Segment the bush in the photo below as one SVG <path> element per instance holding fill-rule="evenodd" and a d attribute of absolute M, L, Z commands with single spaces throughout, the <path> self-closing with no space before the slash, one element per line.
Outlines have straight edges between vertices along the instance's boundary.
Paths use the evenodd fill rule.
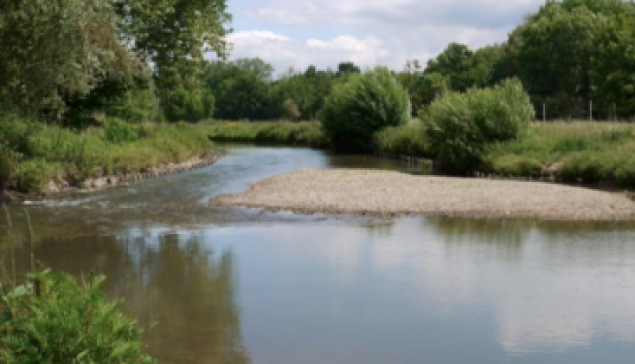
<path fill-rule="evenodd" d="M 385 68 L 377 68 L 372 71 L 363 75 L 351 75 L 347 81 L 335 87 L 330 96 L 326 99 L 325 104 L 319 115 L 326 133 L 337 150 L 360 152 L 367 152 L 372 150 L 374 133 L 387 127 L 402 125 L 409 121 L 411 107 L 408 94 L 396 81 L 389 70 Z"/>
<path fill-rule="evenodd" d="M 375 144 L 376 148 L 379 152 L 397 155 L 403 155 L 423 157 L 430 157 L 431 155 L 423 131 L 423 125 L 418 121 L 395 127 L 388 127 L 376 133 L 375 138 Z"/>
<path fill-rule="evenodd" d="M 170 121 L 185 121 L 194 122 L 209 118 L 212 116 L 214 109 L 214 97 L 210 90 L 204 89 L 190 91 L 190 90 L 181 89 L 174 92 L 163 104 L 163 108 L 166 118 Z"/>
<path fill-rule="evenodd" d="M 17 191 L 24 193 L 36 193 L 41 192 L 48 181 L 50 176 L 48 165 L 44 160 L 38 159 L 31 159 L 20 164 L 15 174 L 15 183 Z"/>
<path fill-rule="evenodd" d="M 154 363 L 153 359 L 141 353 L 143 346 L 141 335 L 143 331 L 137 328 L 135 320 L 120 313 L 121 301 L 108 302 L 101 288 L 104 278 L 100 276 L 79 285 L 73 277 L 63 274 L 46 271 L 32 276 L 27 283 L 18 287 L 1 286 L 2 303 L 0 312 L 0 362 L 11 363 Z"/>
<path fill-rule="evenodd" d="M 524 91 L 521 83 L 517 80 L 507 80 L 490 89 L 470 89 L 465 94 L 455 93 L 449 93 L 434 101 L 424 116 L 425 124 L 425 135 L 443 170 L 447 172 L 464 174 L 475 170 L 482 165 L 486 147 L 491 143 L 516 139 L 527 130 L 534 117 L 534 111 L 528 95 Z"/>
<path fill-rule="evenodd" d="M 18 161 L 18 154 L 11 149 L 0 140 L 0 197 L 5 190 L 15 171 Z"/>
<path fill-rule="evenodd" d="M 538 177 L 541 175 L 544 165 L 538 160 L 528 156 L 506 155 L 497 158 L 491 162 L 490 170 L 497 174 L 502 175 L 516 177 Z"/>
<path fill-rule="evenodd" d="M 137 134 L 131 125 L 116 118 L 108 118 L 104 124 L 104 136 L 109 142 L 116 143 L 133 142 L 139 139 Z"/>
<path fill-rule="evenodd" d="M 566 159 L 559 173 L 560 177 L 566 182 L 581 182 L 589 184 L 597 183 L 606 178 L 607 176 L 606 166 L 602 161 L 603 158 L 595 154 L 586 152 L 588 153 L 577 153 Z"/>

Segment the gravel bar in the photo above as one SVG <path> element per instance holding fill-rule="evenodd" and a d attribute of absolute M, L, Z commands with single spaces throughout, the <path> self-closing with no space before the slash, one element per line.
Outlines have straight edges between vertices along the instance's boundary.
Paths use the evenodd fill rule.
<path fill-rule="evenodd" d="M 292 173 L 272 177 L 256 183 L 246 193 L 220 196 L 210 201 L 211 205 L 229 207 L 253 207 L 276 211 L 286 210 L 301 213 L 321 213 L 379 215 L 383 216 L 408 215 L 448 216 L 470 218 L 522 218 L 563 221 L 620 221 L 635 220 L 635 203 L 625 195 L 576 187 L 538 182 L 532 182 L 427 176 L 415 176 L 391 171 L 335 169 L 331 170 L 317 170 L 303 169 Z"/>

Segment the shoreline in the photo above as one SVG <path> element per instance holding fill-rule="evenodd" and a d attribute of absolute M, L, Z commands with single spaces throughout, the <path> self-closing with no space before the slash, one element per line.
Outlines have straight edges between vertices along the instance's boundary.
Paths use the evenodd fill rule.
<path fill-rule="evenodd" d="M 290 211 L 303 214 L 321 213 L 388 216 L 417 215 L 487 219 L 510 218 L 552 221 L 635 221 L 635 203 L 625 195 L 577 187 L 539 182 L 490 180 L 470 178 L 457 178 L 430 176 L 413 176 L 396 172 L 382 171 L 337 169 L 316 171 L 305 169 L 268 178 L 252 185 L 248 191 L 239 194 L 219 196 L 209 202 L 211 206 L 261 208 L 271 211 Z"/>
<path fill-rule="evenodd" d="M 4 196 L 0 196 L 0 202 L 16 203 L 20 203 L 30 199 L 39 199 L 51 197 L 58 197 L 65 196 L 77 193 L 91 193 L 105 189 L 128 185 L 140 182 L 144 180 L 175 174 L 198 169 L 214 164 L 224 156 L 223 152 L 213 151 L 202 155 L 197 155 L 180 162 L 173 162 L 152 167 L 146 167 L 134 172 L 108 175 L 86 179 L 78 185 L 72 185 L 65 179 L 59 181 L 51 180 L 46 184 L 41 193 L 35 194 L 24 194 L 10 189 L 4 192 Z"/>

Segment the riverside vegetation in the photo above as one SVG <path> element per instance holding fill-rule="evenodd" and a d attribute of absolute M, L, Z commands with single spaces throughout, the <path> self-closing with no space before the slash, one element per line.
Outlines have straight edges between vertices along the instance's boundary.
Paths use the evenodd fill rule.
<path fill-rule="evenodd" d="M 133 173 L 140 173 L 153 167 L 186 160 L 190 158 L 204 156 L 212 152 L 212 144 L 200 130 L 190 124 L 146 124 L 132 125 L 116 119 L 108 119 L 101 128 L 88 128 L 78 132 L 52 125 L 43 124 L 33 120 L 8 116 L 0 125 L 0 138 L 4 143 L 0 144 L 3 156 L 0 166 L 0 183 L 4 182 L 4 187 L 25 194 L 45 194 L 49 182 L 79 188 L 86 179 L 107 176 L 120 176 Z"/>

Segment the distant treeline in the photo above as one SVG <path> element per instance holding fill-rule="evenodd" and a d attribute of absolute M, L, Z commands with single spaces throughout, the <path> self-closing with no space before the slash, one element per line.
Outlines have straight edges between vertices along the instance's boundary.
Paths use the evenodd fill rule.
<path fill-rule="evenodd" d="M 409 93 L 414 117 L 437 97 L 447 91 L 463 92 L 472 87 L 490 87 L 507 78 L 516 77 L 521 80 L 535 107 L 537 116 L 542 120 L 545 109 L 547 119 L 587 118 L 592 107 L 594 119 L 632 118 L 635 114 L 635 7 L 632 1 L 616 0 L 549 0 L 538 12 L 527 16 L 524 22 L 511 32 L 506 42 L 474 50 L 463 44 L 451 43 L 440 55 L 424 64 L 417 60 L 408 60 L 401 71 L 393 73 Z M 237 120 L 314 119 L 333 86 L 345 78 L 346 74 L 360 72 L 360 67 L 350 62 L 341 63 L 336 69 L 319 70 L 312 66 L 300 71 L 291 70 L 274 80 L 272 66 L 259 59 L 243 59 L 232 62 L 213 61 L 206 69 L 205 80 L 216 100 L 215 118 Z"/>
<path fill-rule="evenodd" d="M 74 128 L 100 123 L 107 115 L 132 122 L 153 120 L 192 121 L 209 118 L 240 120 L 314 119 L 334 86 L 350 74 L 366 71 L 351 62 L 343 62 L 334 68 L 323 70 L 310 66 L 303 70 L 289 70 L 281 75 L 259 58 L 223 61 L 229 54 L 226 36 L 231 18 L 224 0 L 187 1 L 173 0 L 150 2 L 143 0 L 63 0 L 52 2 L 8 2 L 0 7 L 0 108 Z M 635 6 L 631 0 L 548 0 L 536 13 L 528 15 L 503 43 L 473 50 L 462 44 L 452 43 L 439 55 L 425 64 L 417 60 L 408 60 L 403 69 L 393 73 L 410 95 L 413 117 L 445 91 L 463 92 L 472 87 L 490 87 L 509 77 L 519 77 L 530 96 L 540 119 L 547 110 L 546 118 L 587 118 L 592 107 L 595 119 L 632 118 L 635 112 Z M 203 56 L 205 51 L 214 51 L 220 60 L 208 61 Z"/>

